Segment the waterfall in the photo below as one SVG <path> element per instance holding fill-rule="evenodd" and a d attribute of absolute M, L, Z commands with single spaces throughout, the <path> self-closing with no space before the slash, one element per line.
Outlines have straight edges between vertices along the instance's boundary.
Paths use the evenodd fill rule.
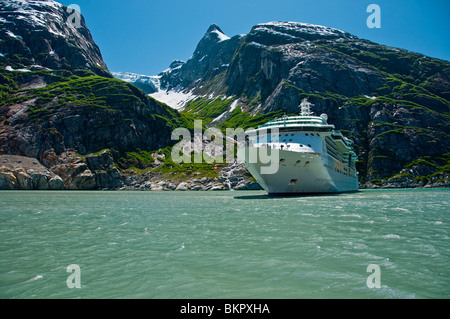
<path fill-rule="evenodd" d="M 241 168 L 241 165 L 236 161 L 233 162 L 233 163 L 224 168 L 221 172 L 221 177 L 222 181 L 224 184 L 230 191 L 234 191 L 232 177 L 235 177 L 235 172 Z M 240 178 L 236 178 L 236 182 L 238 179 Z"/>

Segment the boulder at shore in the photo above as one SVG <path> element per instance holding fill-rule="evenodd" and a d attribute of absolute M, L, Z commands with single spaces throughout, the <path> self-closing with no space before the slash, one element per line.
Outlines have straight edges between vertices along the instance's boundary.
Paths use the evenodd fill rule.
<path fill-rule="evenodd" d="M 19 189 L 26 190 L 64 190 L 65 186 L 63 180 L 56 174 L 52 173 L 37 160 L 32 158 L 12 155 L 0 155 L 0 190 L 15 190 Z"/>

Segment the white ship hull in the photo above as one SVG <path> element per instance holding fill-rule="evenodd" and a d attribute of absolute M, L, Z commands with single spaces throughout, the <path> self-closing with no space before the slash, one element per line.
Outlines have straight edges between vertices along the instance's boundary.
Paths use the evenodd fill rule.
<path fill-rule="evenodd" d="M 254 147 L 246 147 L 238 150 L 238 157 L 245 165 L 251 174 L 270 195 L 306 194 L 327 193 L 353 192 L 358 190 L 358 177 L 356 171 L 351 170 L 337 169 L 339 163 L 331 157 L 325 155 L 314 153 L 300 152 L 285 150 L 271 150 L 274 152 L 280 152 L 275 157 L 279 161 L 279 168 L 275 174 L 261 174 L 261 168 L 269 166 L 266 164 L 262 164 L 258 158 L 255 164 L 249 161 L 249 152 L 258 152 L 260 148 Z"/>

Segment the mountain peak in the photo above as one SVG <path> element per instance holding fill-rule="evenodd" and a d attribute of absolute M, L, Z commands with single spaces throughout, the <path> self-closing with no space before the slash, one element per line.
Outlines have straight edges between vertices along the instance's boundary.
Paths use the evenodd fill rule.
<path fill-rule="evenodd" d="M 219 31 L 219 32 L 223 33 L 223 32 L 218 25 L 214 24 L 211 24 L 208 29 L 207 32 L 207 33 L 215 31 Z"/>
<path fill-rule="evenodd" d="M 222 41 L 230 39 L 228 36 L 226 36 L 219 26 L 215 24 L 211 24 L 208 29 L 205 35 L 206 38 L 212 38 L 216 40 Z"/>

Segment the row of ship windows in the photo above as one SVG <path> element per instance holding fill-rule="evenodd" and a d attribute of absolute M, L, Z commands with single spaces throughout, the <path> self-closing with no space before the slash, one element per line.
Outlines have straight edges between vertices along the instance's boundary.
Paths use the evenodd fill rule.
<path fill-rule="evenodd" d="M 285 163 L 286 161 L 286 159 L 280 159 L 280 163 Z M 301 160 L 297 160 L 296 163 L 296 165 L 303 163 L 302 162 Z M 305 164 L 305 165 L 309 165 L 310 163 L 310 161 L 306 161 Z"/>
<path fill-rule="evenodd" d="M 308 135 L 314 136 L 314 133 L 305 133 L 306 136 L 310 136 Z M 293 139 L 289 139 L 289 142 L 293 142 Z M 283 136 L 288 137 L 289 135 L 289 134 L 286 134 Z M 292 137 L 296 135 L 295 134 L 291 134 L 290 136 Z M 285 139 L 281 142 L 287 142 L 287 140 Z M 308 147 L 312 147 L 311 144 L 308 144 Z M 320 134 L 316 133 L 316 135 L 320 137 Z M 304 147 L 304 145 L 300 144 L 300 147 Z M 290 147 L 289 144 L 288 147 Z"/>
<path fill-rule="evenodd" d="M 312 135 L 310 136 L 315 136 L 314 133 L 305 133 L 306 136 Z M 288 134 L 284 134 L 284 137 L 288 137 L 290 135 Z M 295 134 L 290 134 L 291 137 L 295 136 Z M 316 135 L 320 137 L 320 134 L 316 133 Z M 286 139 L 282 140 L 285 141 L 286 141 Z M 292 139 L 288 140 L 291 141 L 292 141 Z"/>
<path fill-rule="evenodd" d="M 300 147 L 304 147 L 304 145 L 300 144 L 299 145 Z M 281 141 L 286 143 L 288 141 L 285 140 Z M 289 142 L 292 142 L 292 139 L 289 139 Z M 312 147 L 309 143 L 308 146 L 308 147 Z M 291 145 L 287 145 L 287 147 L 291 147 Z"/>
<path fill-rule="evenodd" d="M 344 175 L 345 175 L 349 176 L 350 174 L 344 170 L 341 169 L 337 167 L 335 167 L 335 171 Z"/>
<path fill-rule="evenodd" d="M 312 135 L 310 136 L 315 136 L 315 134 L 320 137 L 320 134 L 316 133 L 305 133 L 306 136 Z M 286 134 L 283 136 L 287 137 L 289 134 Z M 290 136 L 295 136 L 295 134 L 290 134 L 291 135 Z"/>

